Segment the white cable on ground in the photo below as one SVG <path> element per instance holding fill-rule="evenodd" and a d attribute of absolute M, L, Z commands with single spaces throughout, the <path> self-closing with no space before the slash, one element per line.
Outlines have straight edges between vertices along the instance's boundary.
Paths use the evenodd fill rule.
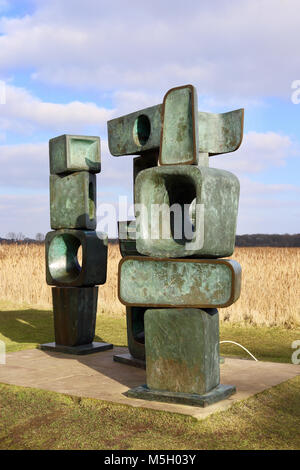
<path fill-rule="evenodd" d="M 249 352 L 245 347 L 238 343 L 233 341 L 229 341 L 227 340 L 225 341 L 221 341 L 220 344 L 225 343 L 231 343 L 239 346 L 247 352 L 254 360 L 258 362 L 258 361 L 254 356 L 254 355 Z"/>

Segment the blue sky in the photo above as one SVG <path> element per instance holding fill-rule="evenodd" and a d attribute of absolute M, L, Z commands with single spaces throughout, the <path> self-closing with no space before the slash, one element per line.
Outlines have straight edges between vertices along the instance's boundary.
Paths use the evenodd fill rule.
<path fill-rule="evenodd" d="M 210 158 L 211 166 L 227 169 L 238 175 L 241 183 L 241 194 L 237 233 L 299 233 L 300 207 L 300 105 L 292 102 L 292 82 L 300 79 L 300 58 L 298 47 L 300 36 L 299 21 L 300 5 L 298 0 L 232 0 L 228 3 L 221 0 L 200 1 L 154 0 L 150 2 L 114 0 L 84 0 L 66 0 L 0 1 L 0 80 L 5 81 L 6 103 L 0 105 L 0 237 L 11 231 L 21 231 L 30 236 L 49 230 L 48 161 L 48 139 L 64 133 L 99 135 L 102 141 L 102 172 L 98 177 L 98 203 L 117 203 L 119 195 L 132 195 L 132 157 L 115 158 L 110 155 L 107 146 L 106 121 L 114 117 L 162 102 L 163 96 L 169 88 L 189 83 L 197 87 L 200 111 L 223 112 L 242 107 L 246 108 L 243 146 L 235 153 Z"/>

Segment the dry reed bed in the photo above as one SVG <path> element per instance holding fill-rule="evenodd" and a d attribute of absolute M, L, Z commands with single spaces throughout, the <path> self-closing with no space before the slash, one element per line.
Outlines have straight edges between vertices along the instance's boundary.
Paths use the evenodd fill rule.
<path fill-rule="evenodd" d="M 237 303 L 227 309 L 220 309 L 221 318 L 225 321 L 258 325 L 293 327 L 300 324 L 300 248 L 236 248 L 233 258 L 241 263 L 243 271 L 242 294 Z M 0 244 L 0 300 L 5 300 L 13 303 L 46 308 L 51 308 L 51 291 L 45 281 L 44 245 L 34 245 Z M 107 283 L 99 288 L 99 296 L 98 309 L 100 313 L 106 313 L 112 315 L 124 315 L 125 309 L 118 301 L 117 292 L 117 270 L 120 257 L 117 245 L 109 245 L 108 275 Z"/>

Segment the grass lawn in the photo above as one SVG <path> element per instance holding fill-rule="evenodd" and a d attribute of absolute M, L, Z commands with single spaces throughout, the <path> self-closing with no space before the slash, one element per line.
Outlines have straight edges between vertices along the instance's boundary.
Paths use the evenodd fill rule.
<path fill-rule="evenodd" d="M 180 415 L 109 403 L 103 401 L 74 397 L 40 390 L 0 384 L 0 449 L 158 449 L 300 449 L 300 376 L 233 405 L 229 410 L 215 414 L 202 421 L 198 421 L 193 418 Z M 53 341 L 53 321 L 51 312 L 37 309 L 14 307 L 0 302 L 0 340 L 5 341 L 8 352 L 36 347 L 40 343 Z M 277 328 L 257 328 L 225 324 L 221 326 L 221 339 L 239 342 L 247 348 L 260 360 L 284 362 L 291 363 L 291 344 L 293 340 L 300 339 L 300 329 L 288 330 Z M 97 321 L 96 340 L 108 341 L 120 346 L 126 346 L 126 319 L 99 315 Z M 247 357 L 243 350 L 233 345 L 221 345 L 221 354 L 233 356 Z"/>
<path fill-rule="evenodd" d="M 27 388 L 4 385 L 0 384 L 0 449 L 138 449 L 157 450 L 178 449 L 300 449 L 299 425 L 300 421 L 300 376 L 248 399 L 235 404 L 229 410 L 215 414 L 202 421 L 180 415 L 108 403 L 100 400 L 73 398 L 66 395 Z"/>
<path fill-rule="evenodd" d="M 0 302 L 0 339 L 6 343 L 6 352 L 12 352 L 17 350 L 34 348 L 41 343 L 54 341 L 53 328 L 53 319 L 51 311 L 33 309 L 26 307 L 21 308 Z M 290 344 L 295 340 L 300 340 L 300 328 L 294 329 L 273 328 L 263 327 L 240 326 L 222 323 L 220 333 L 221 340 L 231 340 L 239 343 L 246 347 L 258 360 L 290 363 L 293 350 Z M 99 315 L 97 320 L 95 341 L 104 341 L 112 343 L 117 346 L 127 346 L 126 327 L 126 318 Z M 220 348 L 222 355 L 250 358 L 250 356 L 240 348 L 231 344 L 222 344 Z"/>

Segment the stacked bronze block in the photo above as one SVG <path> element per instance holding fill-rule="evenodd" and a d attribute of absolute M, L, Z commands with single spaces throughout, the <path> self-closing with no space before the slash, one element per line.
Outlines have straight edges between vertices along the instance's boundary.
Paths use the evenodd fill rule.
<path fill-rule="evenodd" d="M 134 195 L 136 222 L 119 222 L 120 249 L 123 258 L 119 266 L 119 299 L 127 308 L 128 344 L 130 355 L 113 357 L 117 360 L 141 366 L 144 356 L 146 360 L 147 384 L 129 391 L 129 396 L 166 401 L 173 401 L 204 406 L 224 398 L 235 392 L 235 386 L 220 385 L 219 360 L 219 317 L 217 308 L 227 307 L 239 298 L 241 283 L 241 268 L 237 262 L 223 258 L 232 255 L 234 249 L 239 196 L 239 180 L 227 171 L 209 168 L 209 156 L 236 151 L 241 144 L 243 133 L 243 109 L 224 114 L 198 113 L 196 89 L 190 85 L 170 89 L 165 96 L 162 105 L 154 106 L 108 122 L 109 149 L 113 155 L 140 155 L 134 158 Z"/>
<path fill-rule="evenodd" d="M 107 235 L 96 231 L 96 173 L 101 172 L 100 153 L 100 137 L 93 137 L 69 135 L 63 135 L 50 140 L 49 144 L 50 168 L 50 215 L 52 231 L 46 235 L 46 281 L 52 288 L 55 342 L 41 345 L 43 350 L 53 350 L 73 354 L 87 354 L 112 348 L 111 344 L 94 342 L 98 294 L 98 285 L 106 283 L 107 261 Z M 81 263 L 78 254 L 81 247 Z"/>

